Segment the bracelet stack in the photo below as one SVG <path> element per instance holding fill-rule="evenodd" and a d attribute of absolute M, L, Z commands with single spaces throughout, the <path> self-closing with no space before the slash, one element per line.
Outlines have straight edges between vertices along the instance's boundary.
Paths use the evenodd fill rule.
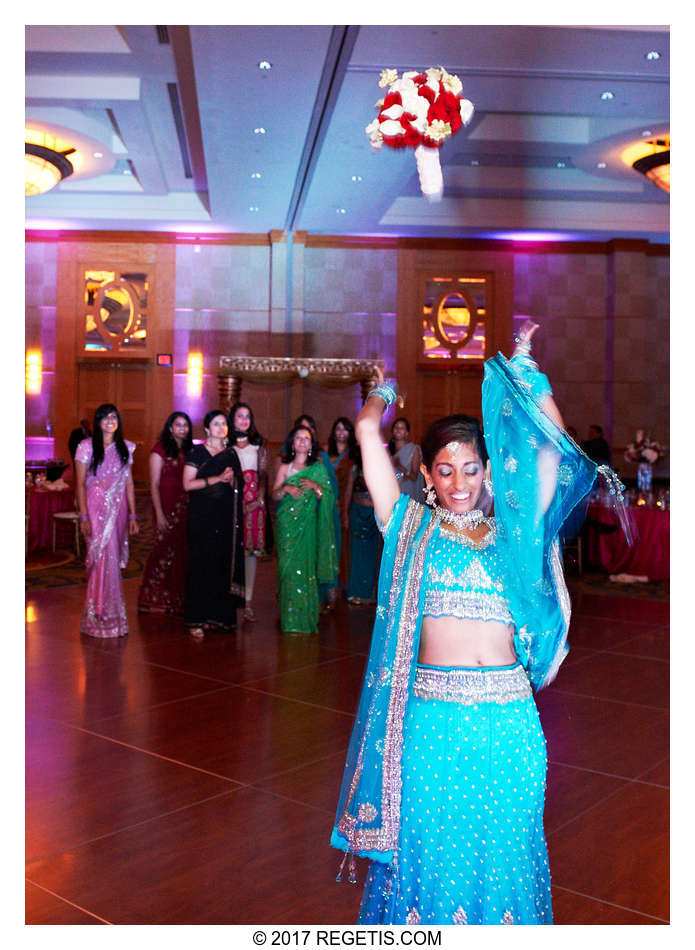
<path fill-rule="evenodd" d="M 86 514 L 80 514 L 79 517 L 80 522 L 85 522 L 89 521 L 89 516 Z"/>
<path fill-rule="evenodd" d="M 129 520 L 137 520 L 137 514 L 133 512 L 129 514 Z"/>
<path fill-rule="evenodd" d="M 393 388 L 386 384 L 382 384 L 369 391 L 366 398 L 373 396 L 379 396 L 385 403 L 387 408 L 394 404 L 396 400 L 396 393 Z"/>

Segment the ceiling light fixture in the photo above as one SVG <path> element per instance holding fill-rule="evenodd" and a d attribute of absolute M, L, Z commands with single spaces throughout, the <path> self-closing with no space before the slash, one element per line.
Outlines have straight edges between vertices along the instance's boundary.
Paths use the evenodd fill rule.
<path fill-rule="evenodd" d="M 259 207 L 254 205 L 250 206 L 249 207 L 249 211 L 254 212 L 255 212 L 259 211 Z"/>
<path fill-rule="evenodd" d="M 340 214 L 344 214 L 346 213 L 346 209 L 344 208 L 340 208 L 336 209 L 336 212 Z"/>
<path fill-rule="evenodd" d="M 653 50 L 645 53 L 645 58 L 649 61 L 654 61 L 660 59 L 661 54 L 657 51 Z"/>
<path fill-rule="evenodd" d="M 261 173 L 255 172 L 253 173 L 251 173 L 251 178 L 254 179 L 260 179 L 261 177 Z"/>
<path fill-rule="evenodd" d="M 614 97 L 614 93 L 610 91 L 604 91 L 603 93 L 602 91 L 600 98 L 604 101 L 612 100 Z"/>
<path fill-rule="evenodd" d="M 263 127 L 258 127 L 254 128 L 254 134 L 266 134 L 266 129 Z"/>
<path fill-rule="evenodd" d="M 354 182 L 360 182 L 363 180 L 361 175 L 352 175 L 350 179 Z"/>
<path fill-rule="evenodd" d="M 598 162 L 596 166 L 597 168 L 602 169 L 606 168 L 606 163 L 604 162 Z"/>
<path fill-rule="evenodd" d="M 59 152 L 45 145 L 25 141 L 25 196 L 33 196 L 47 192 L 53 188 L 61 181 L 73 174 L 75 168 L 66 156 L 76 152 L 73 147 Z"/>
<path fill-rule="evenodd" d="M 258 68 L 263 71 L 267 71 L 271 69 L 273 65 L 269 61 L 263 60 L 258 63 Z"/>
<path fill-rule="evenodd" d="M 670 193 L 670 135 L 666 135 L 643 142 L 638 142 L 624 150 L 621 156 L 624 162 L 646 177 L 655 185 L 665 192 Z"/>

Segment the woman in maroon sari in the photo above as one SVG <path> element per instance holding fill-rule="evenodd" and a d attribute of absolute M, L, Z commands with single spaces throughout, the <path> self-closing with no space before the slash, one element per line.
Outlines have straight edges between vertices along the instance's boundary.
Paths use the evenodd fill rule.
<path fill-rule="evenodd" d="M 186 455 L 192 446 L 192 425 L 188 414 L 176 411 L 168 417 L 157 442 L 151 452 L 149 462 L 154 544 L 145 567 L 138 599 L 138 611 L 182 615 L 186 572 L 188 495 L 183 487 L 182 478 Z"/>

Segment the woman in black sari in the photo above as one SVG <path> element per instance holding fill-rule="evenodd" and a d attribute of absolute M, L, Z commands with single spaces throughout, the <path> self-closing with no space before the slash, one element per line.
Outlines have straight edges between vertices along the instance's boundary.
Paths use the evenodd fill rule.
<path fill-rule="evenodd" d="M 245 598 L 242 498 L 243 494 L 243 476 L 237 453 L 227 445 L 227 418 L 221 410 L 213 410 L 206 414 L 203 422 L 207 437 L 205 443 L 193 447 L 186 457 L 182 485 L 189 494 L 188 527 L 188 562 L 184 606 L 184 617 L 187 630 L 197 639 L 202 639 L 206 631 L 230 632 L 236 627 L 236 608 L 244 606 Z"/>

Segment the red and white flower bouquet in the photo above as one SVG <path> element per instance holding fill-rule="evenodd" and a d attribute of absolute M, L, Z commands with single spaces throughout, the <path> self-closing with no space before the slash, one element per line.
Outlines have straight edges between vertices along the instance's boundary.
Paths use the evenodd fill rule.
<path fill-rule="evenodd" d="M 628 444 L 624 456 L 626 461 L 637 463 L 646 462 L 652 465 L 665 455 L 665 449 L 659 442 L 646 437 L 643 430 L 638 430 L 634 441 Z"/>
<path fill-rule="evenodd" d="M 424 72 L 408 71 L 399 76 L 396 69 L 385 69 L 380 73 L 379 88 L 388 88 L 386 95 L 375 104 L 379 115 L 365 128 L 372 146 L 378 150 L 383 145 L 393 148 L 414 148 L 422 192 L 429 200 L 439 200 L 443 191 L 443 182 L 439 157 L 439 149 L 444 141 L 470 122 L 474 111 L 473 104 L 462 96 L 462 83 L 458 77 L 449 73 L 442 67 L 431 67 Z"/>

